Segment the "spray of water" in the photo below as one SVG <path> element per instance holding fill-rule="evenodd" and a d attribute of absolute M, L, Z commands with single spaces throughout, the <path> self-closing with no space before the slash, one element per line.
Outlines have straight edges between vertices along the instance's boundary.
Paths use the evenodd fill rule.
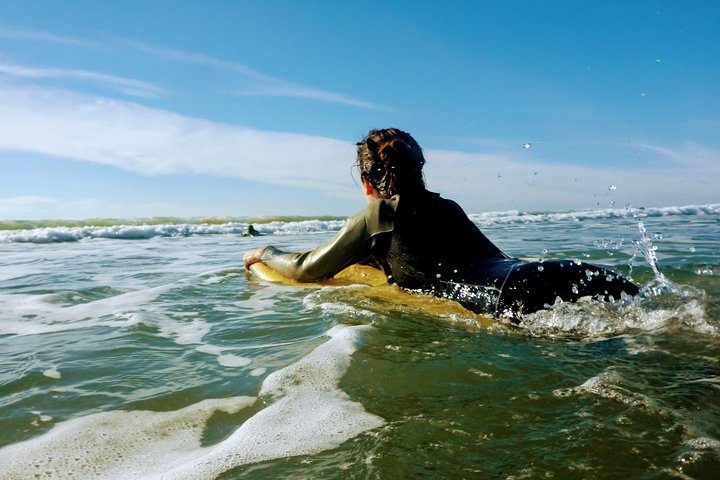
<path fill-rule="evenodd" d="M 634 208 L 629 203 L 624 208 L 631 214 L 633 219 L 636 223 L 640 234 L 640 238 L 634 242 L 634 250 L 629 262 L 629 266 L 630 270 L 629 275 L 631 279 L 632 271 L 635 259 L 641 253 L 654 273 L 654 278 L 643 287 L 643 294 L 651 296 L 656 296 L 667 293 L 669 294 L 682 295 L 683 291 L 675 284 L 666 278 L 664 274 L 659 270 L 657 252 L 657 247 L 647 233 L 647 229 L 643 220 L 646 216 L 644 207 Z"/>

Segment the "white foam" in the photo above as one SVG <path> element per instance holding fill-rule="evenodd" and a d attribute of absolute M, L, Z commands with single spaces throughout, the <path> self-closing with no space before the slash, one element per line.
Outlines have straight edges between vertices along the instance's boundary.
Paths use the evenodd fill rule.
<path fill-rule="evenodd" d="M 650 397 L 646 395 L 632 390 L 624 386 L 625 380 L 619 371 L 610 366 L 598 374 L 588 379 L 580 385 L 575 387 L 554 390 L 553 395 L 557 397 L 566 397 L 576 395 L 593 394 L 608 399 L 636 407 L 639 407 L 665 414 L 670 412 L 668 409 L 663 407 Z"/>
<path fill-rule="evenodd" d="M 61 374 L 57 369 L 56 367 L 53 367 L 42 371 L 41 373 L 45 376 L 49 378 L 55 379 L 59 379 L 61 378 Z"/>
<path fill-rule="evenodd" d="M 42 414 L 42 412 L 38 411 L 33 411 L 29 412 L 31 413 L 38 416 L 38 419 L 42 422 L 49 422 L 53 420 L 53 417 L 49 415 Z"/>
<path fill-rule="evenodd" d="M 169 339 L 180 345 L 199 345 L 195 350 L 218 356 L 218 361 L 221 365 L 231 367 L 245 366 L 251 363 L 250 359 L 222 353 L 230 348 L 203 344 L 203 339 L 213 326 L 198 316 L 197 312 L 183 312 L 163 311 L 160 305 L 148 305 L 165 292 L 187 285 L 186 280 L 175 283 L 133 291 L 107 298 L 86 303 L 68 306 L 51 303 L 53 295 L 24 295 L 20 294 L 0 295 L 0 307 L 12 320 L 0 320 L 0 334 L 22 336 L 66 331 L 100 326 L 121 328 L 140 323 L 159 329 L 157 334 Z M 42 374 L 51 378 L 60 378 L 58 371 L 50 369 Z"/>
<path fill-rule="evenodd" d="M 204 353 L 215 355 L 220 355 L 227 348 L 214 345 L 206 344 L 196 346 L 195 350 L 199 352 Z"/>
<path fill-rule="evenodd" d="M 311 454 L 335 447 L 363 432 L 383 425 L 383 419 L 367 412 L 337 387 L 349 365 L 352 354 L 359 346 L 364 326 L 335 327 L 326 333 L 330 339 L 297 362 L 273 373 L 264 380 L 260 393 L 273 403 L 250 418 L 226 439 L 214 445 L 203 447 L 201 441 L 207 420 L 216 409 L 232 413 L 254 404 L 255 398 L 239 397 L 205 400 L 176 411 L 166 412 L 132 411 L 116 411 L 95 414 L 62 422 L 40 437 L 0 448 L 0 478 L 37 478 L 190 479 L 194 480 L 213 479 L 223 472 L 241 465 L 292 456 Z"/>
<path fill-rule="evenodd" d="M 158 477 L 165 471 L 201 452 L 200 440 L 207 420 L 217 409 L 232 413 L 255 403 L 255 399 L 250 397 L 233 397 L 231 398 L 206 400 L 176 411 L 166 412 L 134 411 L 116 411 L 93 414 L 59 423 L 47 433 L 34 439 L 10 445 L 0 449 L 0 478 L 6 479 L 15 478 L 126 478 Z"/>
<path fill-rule="evenodd" d="M 100 326 L 121 328 L 140 323 L 157 328 L 160 336 L 170 339 L 179 345 L 198 345 L 195 350 L 217 356 L 219 365 L 234 368 L 250 365 L 251 359 L 230 354 L 222 354 L 230 348 L 203 344 L 203 339 L 213 326 L 198 316 L 196 312 L 179 312 L 165 311 L 156 306 L 149 308 L 148 304 L 167 291 L 185 284 L 184 282 L 177 283 L 134 291 L 95 301 L 71 306 L 66 306 L 50 303 L 51 295 L 0 295 L 0 307 L 6 312 L 12 312 L 7 316 L 15 320 L 0 320 L 0 334 L 22 336 L 66 331 Z M 60 379 L 60 373 L 55 369 L 47 369 L 41 373 L 50 378 Z M 192 318 L 192 321 L 181 321 L 172 317 Z"/>
<path fill-rule="evenodd" d="M 21 336 L 64 331 L 97 326 L 129 326 L 139 321 L 137 316 L 125 314 L 136 312 L 145 305 L 171 289 L 176 288 L 180 284 L 169 284 L 130 292 L 103 299 L 81 304 L 66 306 L 51 303 L 52 295 L 32 295 L 12 294 L 0 295 L 0 309 L 7 314 L 7 318 L 12 318 L 20 320 L 0 320 L 0 334 Z M 102 317 L 112 317 L 101 320 Z"/>
<path fill-rule="evenodd" d="M 243 367 L 252 364 L 252 359 L 231 354 L 223 354 L 218 356 L 217 360 L 220 365 L 228 367 Z"/>
<path fill-rule="evenodd" d="M 261 376 L 266 373 L 267 369 L 263 367 L 259 367 L 252 370 L 248 373 L 252 376 Z"/>
<path fill-rule="evenodd" d="M 142 315 L 142 322 L 149 325 L 156 325 L 159 329 L 159 335 L 172 340 L 179 345 L 196 345 L 195 350 L 199 352 L 216 356 L 218 363 L 222 366 L 233 368 L 242 367 L 246 366 L 252 363 L 252 359 L 228 353 L 223 353 L 234 349 L 230 347 L 223 347 L 207 343 L 203 343 L 203 339 L 207 333 L 211 330 L 212 325 L 199 318 L 195 318 L 189 323 L 185 323 L 179 322 L 172 318 L 156 311 L 152 317 Z"/>
<path fill-rule="evenodd" d="M 348 287 L 324 287 L 305 296 L 302 301 L 304 307 L 310 310 L 318 309 L 328 314 L 335 315 L 362 317 L 373 317 L 375 314 L 371 311 L 344 303 L 331 301 L 325 301 L 324 297 L 328 295 L 332 296 L 338 291 L 356 290 L 358 286 L 350 286 Z M 362 289 L 367 288 L 364 286 L 359 286 Z"/>
<path fill-rule="evenodd" d="M 530 332 L 543 334 L 566 333 L 583 334 L 593 336 L 602 336 L 619 334 L 630 329 L 637 329 L 645 331 L 657 331 L 679 322 L 695 331 L 715 335 L 719 333 L 718 327 L 712 325 L 708 322 L 705 310 L 697 300 L 685 300 L 671 308 L 654 308 L 645 306 L 636 300 L 628 299 L 624 302 L 614 304 L 594 301 L 587 297 L 575 303 L 558 303 L 547 309 L 523 316 L 520 326 Z"/>
<path fill-rule="evenodd" d="M 699 450 L 720 450 L 720 442 L 716 439 L 709 437 L 697 437 L 686 440 L 684 443 L 694 449 Z"/>
<path fill-rule="evenodd" d="M 160 335 L 173 340 L 180 345 L 188 345 L 201 343 L 203 337 L 211 330 L 211 325 L 201 319 L 195 319 L 189 323 L 182 323 L 174 321 L 168 321 L 165 319 L 160 324 Z"/>

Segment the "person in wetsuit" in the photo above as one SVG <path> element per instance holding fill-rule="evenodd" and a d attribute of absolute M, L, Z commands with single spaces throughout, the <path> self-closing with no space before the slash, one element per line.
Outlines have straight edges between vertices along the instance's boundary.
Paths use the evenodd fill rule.
<path fill-rule="evenodd" d="M 619 299 L 622 293 L 637 295 L 638 287 L 618 274 L 601 267 L 577 261 L 526 262 L 508 257 L 486 237 L 468 217 L 458 204 L 426 189 L 422 171 L 425 161 L 421 148 L 410 134 L 394 128 L 371 131 L 357 146 L 357 163 L 368 204 L 364 210 L 349 219 L 344 228 L 326 243 L 310 251 L 299 253 L 288 253 L 271 246 L 249 251 L 244 256 L 245 268 L 260 261 L 286 276 L 304 283 L 329 278 L 348 266 L 358 263 L 370 264 L 382 269 L 390 282 L 402 288 L 419 291 L 453 299 L 474 312 L 518 319 L 524 314 L 534 312 L 554 303 L 558 297 L 564 301 L 574 301 L 587 295 L 606 300 Z"/>

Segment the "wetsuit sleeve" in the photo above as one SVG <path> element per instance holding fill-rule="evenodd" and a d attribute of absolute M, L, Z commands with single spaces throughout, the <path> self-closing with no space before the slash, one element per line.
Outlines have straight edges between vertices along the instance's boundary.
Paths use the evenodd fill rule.
<path fill-rule="evenodd" d="M 285 276 L 303 282 L 308 282 L 332 277 L 345 268 L 351 265 L 367 259 L 370 255 L 370 240 L 376 235 L 392 231 L 394 226 L 393 221 L 393 212 L 398 201 L 391 199 L 372 202 L 366 209 L 353 217 L 349 218 L 344 228 L 329 241 L 310 251 L 299 253 L 288 253 L 271 246 L 266 247 L 261 254 L 261 261 Z"/>

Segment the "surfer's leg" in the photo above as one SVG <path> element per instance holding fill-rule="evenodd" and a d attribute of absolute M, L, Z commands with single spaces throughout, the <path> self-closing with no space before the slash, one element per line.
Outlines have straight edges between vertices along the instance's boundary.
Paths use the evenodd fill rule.
<path fill-rule="evenodd" d="M 582 262 L 565 260 L 561 261 L 531 262 L 516 266 L 510 274 L 501 295 L 502 310 L 524 313 L 534 312 L 554 303 L 558 297 L 563 301 L 572 302 L 586 296 L 596 297 L 603 300 L 620 299 L 623 292 L 631 296 L 639 293 L 638 287 L 620 275 L 607 269 Z"/>

